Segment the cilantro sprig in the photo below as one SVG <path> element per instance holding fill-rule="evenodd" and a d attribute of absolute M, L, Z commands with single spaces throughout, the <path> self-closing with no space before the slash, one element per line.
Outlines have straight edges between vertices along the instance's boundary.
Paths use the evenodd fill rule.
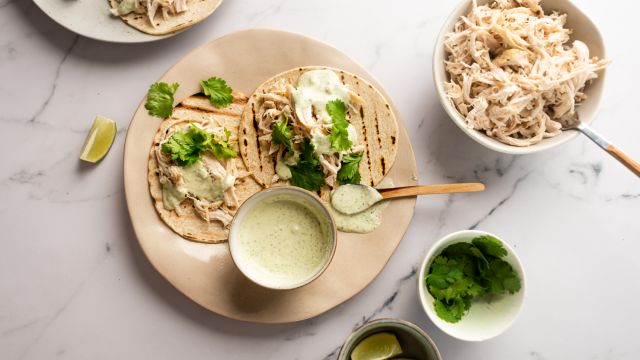
<path fill-rule="evenodd" d="M 169 84 L 165 82 L 158 82 L 151 85 L 148 91 L 145 107 L 150 115 L 166 118 L 172 115 L 174 98 L 173 96 L 180 85 L 177 83 Z"/>
<path fill-rule="evenodd" d="M 217 77 L 212 77 L 206 80 L 202 80 L 200 83 L 202 87 L 204 94 L 210 97 L 211 103 L 217 108 L 223 108 L 228 106 L 233 101 L 232 90 L 227 84 L 225 80 Z"/>
<path fill-rule="evenodd" d="M 214 135 L 211 135 L 209 143 L 209 150 L 213 152 L 214 156 L 219 159 L 228 159 L 237 157 L 237 153 L 229 147 L 229 140 L 231 133 L 228 129 L 224 128 L 225 139 L 221 139 Z"/>
<path fill-rule="evenodd" d="M 158 82 L 151 85 L 148 91 L 145 107 L 151 115 L 165 118 L 171 116 L 173 109 L 174 95 L 179 86 L 178 83 L 169 84 L 165 82 Z M 212 77 L 206 80 L 200 81 L 204 94 L 210 97 L 211 103 L 217 108 L 223 108 L 229 105 L 233 100 L 232 90 L 223 79 L 216 77 Z"/>
<path fill-rule="evenodd" d="M 330 101 L 326 103 L 326 110 L 332 119 L 332 127 L 330 135 L 331 148 L 336 151 L 342 151 L 351 148 L 352 144 L 351 140 L 349 138 L 347 128 L 350 125 L 346 118 L 346 106 L 344 102 L 338 99 Z"/>
<path fill-rule="evenodd" d="M 198 161 L 203 153 L 210 150 L 216 158 L 225 159 L 236 157 L 237 153 L 229 147 L 228 141 L 231 134 L 227 129 L 224 129 L 226 139 L 222 139 L 214 135 L 208 133 L 199 127 L 191 124 L 188 130 L 175 132 L 167 141 L 162 144 L 161 151 L 169 155 L 176 164 L 180 166 L 186 166 L 194 163 Z"/>
<path fill-rule="evenodd" d="M 342 184 L 359 184 L 361 180 L 361 176 L 359 170 L 359 165 L 363 157 L 362 153 L 354 153 L 350 154 L 345 154 L 342 158 L 340 171 L 339 169 L 337 176 L 338 181 Z"/>
<path fill-rule="evenodd" d="M 272 142 L 277 145 L 277 144 L 281 144 L 285 146 L 288 151 L 293 151 L 293 147 L 292 140 L 293 134 L 291 129 L 288 124 L 286 113 L 282 112 L 285 114 L 285 119 L 278 122 L 274 122 L 272 125 Z"/>
<path fill-rule="evenodd" d="M 300 159 L 296 165 L 289 166 L 292 175 L 291 180 L 291 184 L 312 191 L 318 191 L 325 185 L 324 174 L 320 166 L 319 160 L 309 139 L 305 138 L 304 140 L 300 145 Z"/>
<path fill-rule="evenodd" d="M 471 243 L 460 242 L 448 246 L 434 260 L 425 279 L 427 289 L 434 298 L 434 307 L 439 317 L 448 322 L 455 323 L 459 321 L 469 309 L 473 300 L 478 298 L 519 292 L 521 285 L 520 278 L 510 264 L 500 258 L 508 254 L 500 241 L 490 236 L 480 236 L 473 239 Z"/>

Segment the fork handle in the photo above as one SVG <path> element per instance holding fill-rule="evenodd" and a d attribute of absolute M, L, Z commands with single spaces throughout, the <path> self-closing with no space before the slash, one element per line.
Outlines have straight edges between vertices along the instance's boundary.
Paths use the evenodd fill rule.
<path fill-rule="evenodd" d="M 625 166 L 635 174 L 636 176 L 640 177 L 640 164 L 628 155 L 605 139 L 588 125 L 584 123 L 580 123 L 576 128 L 603 149 Z"/>
<path fill-rule="evenodd" d="M 614 144 L 609 144 L 605 149 L 606 151 L 633 172 L 640 178 L 640 164 L 634 160 L 628 155 L 618 148 L 613 145 Z"/>

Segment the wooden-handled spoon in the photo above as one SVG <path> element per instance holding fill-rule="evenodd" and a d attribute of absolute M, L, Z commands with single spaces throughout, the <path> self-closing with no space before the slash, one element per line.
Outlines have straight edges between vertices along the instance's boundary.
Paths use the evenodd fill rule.
<path fill-rule="evenodd" d="M 420 195 L 442 194 L 472 192 L 478 192 L 486 190 L 484 184 L 480 183 L 461 183 L 457 184 L 447 184 L 425 185 L 420 185 L 380 189 L 375 189 L 382 195 L 382 199 L 387 199 Z"/>
<path fill-rule="evenodd" d="M 482 183 L 461 183 L 456 184 L 419 185 L 392 188 L 378 189 L 365 185 L 357 184 L 352 184 L 339 186 L 333 193 L 331 199 L 331 203 L 333 208 L 341 213 L 350 215 L 361 212 L 369 208 L 381 200 L 388 199 L 421 195 L 441 194 L 484 191 L 485 187 Z"/>

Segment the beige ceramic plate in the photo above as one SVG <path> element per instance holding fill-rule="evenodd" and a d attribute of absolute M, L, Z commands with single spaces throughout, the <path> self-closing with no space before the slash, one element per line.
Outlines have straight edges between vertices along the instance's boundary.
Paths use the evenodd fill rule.
<path fill-rule="evenodd" d="M 303 320 L 323 313 L 351 298 L 369 284 L 383 268 L 404 235 L 414 212 L 415 198 L 395 200 L 385 209 L 382 225 L 374 232 L 366 235 L 339 233 L 335 257 L 326 271 L 312 283 L 299 289 L 282 291 L 261 288 L 244 277 L 232 262 L 227 244 L 200 244 L 183 239 L 163 223 L 156 213 L 149 194 L 147 179 L 147 160 L 152 141 L 161 120 L 148 115 L 142 103 L 134 116 L 129 127 L 125 146 L 124 175 L 127 204 L 135 233 L 144 252 L 155 268 L 182 293 L 207 309 L 230 318 L 261 323 L 281 323 Z M 293 33 L 263 29 L 237 32 L 210 42 L 193 51 L 171 68 L 160 80 L 170 83 L 177 82 L 181 84 L 175 96 L 176 103 L 190 95 L 200 91 L 199 81 L 212 76 L 222 77 L 234 88 L 249 95 L 265 80 L 285 70 L 299 66 L 316 65 L 340 68 L 361 76 L 377 87 L 389 101 L 389 96 L 366 70 L 338 50 L 318 41 Z M 394 107 L 400 130 L 398 157 L 388 176 L 398 185 L 414 185 L 417 181 L 417 169 L 410 141 L 400 115 Z"/>

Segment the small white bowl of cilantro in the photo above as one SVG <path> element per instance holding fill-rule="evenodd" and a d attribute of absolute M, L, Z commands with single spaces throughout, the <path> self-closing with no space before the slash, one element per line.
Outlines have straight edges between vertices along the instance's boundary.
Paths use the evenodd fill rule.
<path fill-rule="evenodd" d="M 421 266 L 418 281 L 418 290 L 421 304 L 431 321 L 443 331 L 453 337 L 467 341 L 484 341 L 499 335 L 511 326 L 520 313 L 525 295 L 525 274 L 520 260 L 513 249 L 508 244 L 492 234 L 476 230 L 465 230 L 450 234 L 436 242 L 427 253 Z"/>

